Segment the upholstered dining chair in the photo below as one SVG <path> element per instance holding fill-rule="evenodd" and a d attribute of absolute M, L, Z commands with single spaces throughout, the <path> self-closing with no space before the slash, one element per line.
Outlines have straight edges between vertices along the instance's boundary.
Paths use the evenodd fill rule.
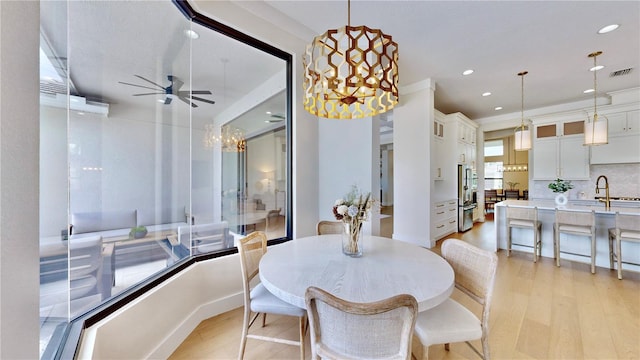
<path fill-rule="evenodd" d="M 489 210 L 493 210 L 495 204 L 498 200 L 497 190 L 493 189 L 495 190 L 485 190 L 484 193 L 485 209 L 485 213 L 489 212 Z"/>
<path fill-rule="evenodd" d="M 618 279 L 622 280 L 622 248 L 621 243 L 623 242 L 640 243 L 640 215 L 622 214 L 616 211 L 615 218 L 615 228 L 609 228 L 609 244 L 610 268 L 614 270 L 614 260 L 616 261 L 617 267 Z"/>
<path fill-rule="evenodd" d="M 263 231 L 255 231 L 238 241 L 238 249 L 240 257 L 244 292 L 244 315 L 242 335 L 238 359 L 243 359 L 245 351 L 247 339 L 254 339 L 292 345 L 300 347 L 300 357 L 304 360 L 304 343 L 307 327 L 306 310 L 292 305 L 281 300 L 271 293 L 260 283 L 251 289 L 251 282 L 259 273 L 259 264 L 260 260 L 267 250 L 267 237 Z M 249 334 L 249 330 L 259 315 L 262 314 L 262 327 L 266 325 L 266 313 L 281 315 L 295 316 L 299 318 L 299 341 L 253 334 Z"/>
<path fill-rule="evenodd" d="M 317 223 L 317 235 L 334 234 L 340 234 L 344 232 L 344 223 L 340 221 L 330 221 L 322 220 Z"/>
<path fill-rule="evenodd" d="M 312 359 L 326 358 L 335 359 L 411 359 L 411 352 L 412 336 L 418 309 L 417 299 L 408 294 L 402 294 L 378 301 L 369 303 L 357 303 L 344 300 L 333 295 L 326 291 L 316 287 L 310 287 L 306 289 L 305 298 L 310 328 Z"/>
<path fill-rule="evenodd" d="M 486 360 L 490 358 L 488 335 L 489 316 L 498 258 L 494 252 L 480 249 L 463 241 L 455 239 L 448 239 L 443 242 L 441 249 L 442 256 L 449 262 L 454 271 L 456 288 L 482 306 L 482 313 L 480 319 L 472 312 L 461 304 L 450 298 L 434 308 L 419 313 L 415 328 L 415 334 L 423 346 L 423 359 L 428 359 L 428 349 L 430 345 L 439 344 L 445 344 L 445 349 L 449 351 L 449 343 L 465 342 L 481 357 Z M 482 354 L 469 342 L 474 340 L 481 340 L 482 348 Z"/>
<path fill-rule="evenodd" d="M 519 194 L 519 190 L 505 190 L 504 192 L 506 200 L 507 199 L 519 199 L 520 195 Z"/>

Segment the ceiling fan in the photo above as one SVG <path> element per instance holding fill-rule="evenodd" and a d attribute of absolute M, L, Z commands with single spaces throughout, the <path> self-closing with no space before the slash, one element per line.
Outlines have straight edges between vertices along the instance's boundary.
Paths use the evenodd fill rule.
<path fill-rule="evenodd" d="M 199 106 L 193 100 L 209 103 L 215 105 L 215 101 L 195 96 L 193 96 L 194 94 L 201 95 L 208 95 L 213 94 L 208 90 L 180 90 L 180 89 L 184 83 L 177 77 L 172 75 L 168 75 L 167 78 L 170 82 L 170 86 L 164 87 L 139 75 L 133 75 L 135 76 L 157 87 L 158 88 L 118 81 L 119 83 L 132 86 L 153 90 L 156 92 L 147 93 L 133 94 L 133 96 L 140 96 L 166 94 L 166 97 L 163 104 L 171 104 L 173 97 L 177 97 L 184 102 L 191 105 L 194 109 Z"/>

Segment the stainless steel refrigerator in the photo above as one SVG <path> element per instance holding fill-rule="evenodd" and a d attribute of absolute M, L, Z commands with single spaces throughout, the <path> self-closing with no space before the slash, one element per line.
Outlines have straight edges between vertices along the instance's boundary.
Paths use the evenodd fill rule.
<path fill-rule="evenodd" d="M 469 230 L 473 225 L 473 209 L 477 206 L 474 194 L 475 190 L 473 169 L 469 166 L 460 164 L 462 165 L 458 165 L 458 231 L 463 232 Z"/>

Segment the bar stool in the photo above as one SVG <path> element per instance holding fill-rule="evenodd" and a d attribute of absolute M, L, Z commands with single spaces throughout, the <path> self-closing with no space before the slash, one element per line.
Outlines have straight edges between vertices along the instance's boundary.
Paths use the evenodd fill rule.
<path fill-rule="evenodd" d="M 569 211 L 556 209 L 555 215 L 554 234 L 554 256 L 556 260 L 556 264 L 559 268 L 560 264 L 560 250 L 560 233 L 572 235 L 590 237 L 591 239 L 591 273 L 595 274 L 596 239 L 595 224 L 595 211 L 579 211 L 575 210 Z M 590 256 L 588 255 L 567 252 L 563 252 L 569 254 L 583 256 Z"/>
<path fill-rule="evenodd" d="M 614 269 L 614 259 L 617 260 L 618 279 L 622 279 L 622 263 L 621 242 L 624 241 L 640 244 L 640 215 L 620 214 L 616 211 L 615 218 L 615 228 L 609 228 L 609 247 L 610 269 Z"/>
<path fill-rule="evenodd" d="M 541 256 L 541 230 L 542 224 L 538 221 L 537 214 L 537 207 L 529 208 L 506 206 L 507 226 L 507 256 L 509 256 L 512 248 L 512 242 L 511 229 L 514 228 L 529 229 L 533 230 L 533 246 L 522 244 L 514 244 L 516 245 L 533 248 L 533 257 L 534 263 L 537 262 L 538 257 Z"/>

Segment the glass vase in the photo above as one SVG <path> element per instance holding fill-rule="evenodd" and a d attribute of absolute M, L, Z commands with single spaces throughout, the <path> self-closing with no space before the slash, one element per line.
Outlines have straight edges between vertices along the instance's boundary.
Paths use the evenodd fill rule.
<path fill-rule="evenodd" d="M 361 232 L 362 226 L 362 222 L 355 221 L 353 222 L 344 222 L 344 230 L 342 234 L 342 250 L 345 255 L 353 257 L 361 257 L 363 254 L 362 237 Z"/>

